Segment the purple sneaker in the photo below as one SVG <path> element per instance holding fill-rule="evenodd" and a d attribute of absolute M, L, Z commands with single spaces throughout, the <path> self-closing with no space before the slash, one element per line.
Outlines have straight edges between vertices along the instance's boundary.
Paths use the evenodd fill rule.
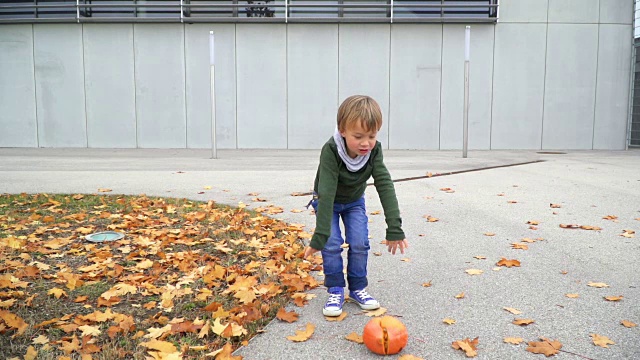
<path fill-rule="evenodd" d="M 366 289 L 362 289 L 360 290 L 350 291 L 349 297 L 354 301 L 364 310 L 374 310 L 380 307 L 380 303 L 367 293 Z"/>
<path fill-rule="evenodd" d="M 331 317 L 336 317 L 342 315 L 342 309 L 345 298 L 344 293 L 344 288 L 340 287 L 330 287 L 328 293 L 329 291 L 329 297 L 323 308 L 323 315 Z"/>

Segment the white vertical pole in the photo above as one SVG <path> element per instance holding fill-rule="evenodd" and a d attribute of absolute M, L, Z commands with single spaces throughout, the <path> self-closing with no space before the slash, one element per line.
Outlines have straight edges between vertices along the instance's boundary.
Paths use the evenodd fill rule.
<path fill-rule="evenodd" d="M 79 24 L 80 20 L 80 16 L 79 5 L 79 0 L 76 0 L 76 15 L 77 21 Z"/>
<path fill-rule="evenodd" d="M 211 105 L 211 132 L 212 154 L 212 159 L 217 159 L 216 127 L 216 117 L 215 94 L 215 61 L 214 32 L 210 31 L 209 41 L 210 53 L 210 77 Z"/>
<path fill-rule="evenodd" d="M 463 158 L 467 158 L 468 140 L 468 123 L 469 101 L 469 82 L 470 60 L 470 26 L 466 26 L 465 35 L 465 51 L 464 74 L 464 101 L 463 124 Z"/>

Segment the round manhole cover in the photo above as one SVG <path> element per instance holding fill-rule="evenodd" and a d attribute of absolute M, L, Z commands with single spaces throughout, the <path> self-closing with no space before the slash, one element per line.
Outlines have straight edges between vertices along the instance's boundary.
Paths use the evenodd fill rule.
<path fill-rule="evenodd" d="M 553 155 L 566 154 L 566 152 L 552 151 L 539 151 L 538 154 L 548 154 Z"/>

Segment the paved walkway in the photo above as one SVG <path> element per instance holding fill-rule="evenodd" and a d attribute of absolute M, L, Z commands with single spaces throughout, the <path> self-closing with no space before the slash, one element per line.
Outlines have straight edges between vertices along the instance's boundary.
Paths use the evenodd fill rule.
<path fill-rule="evenodd" d="M 405 228 L 411 246 L 406 256 L 387 254 L 382 244 L 385 228 L 383 215 L 371 215 L 372 252 L 383 252 L 382 256 L 370 256 L 370 291 L 392 315 L 399 316 L 409 329 L 409 343 L 402 353 L 429 359 L 463 359 L 465 354 L 450 347 L 453 340 L 479 337 L 478 359 L 540 359 L 544 357 L 526 352 L 526 344 L 514 345 L 503 343 L 503 337 L 520 337 L 529 342 L 543 336 L 561 341 L 564 351 L 555 357 L 562 359 L 640 359 L 640 327 L 626 328 L 619 323 L 624 319 L 640 325 L 640 277 L 637 272 L 640 254 L 640 194 L 640 151 L 571 151 L 566 154 L 540 154 L 534 151 L 471 151 L 465 160 L 459 151 L 385 151 L 385 159 L 394 179 L 420 177 L 428 174 L 457 173 L 395 183 Z M 98 188 L 110 188 L 115 193 L 181 197 L 232 204 L 251 203 L 252 191 L 286 210 L 277 217 L 313 228 L 316 222 L 310 212 L 292 213 L 290 209 L 303 209 L 309 197 L 294 197 L 289 194 L 311 190 L 319 151 L 219 150 L 217 160 L 209 159 L 210 150 L 194 150 L 0 149 L 0 193 L 38 192 L 95 193 Z M 360 332 L 368 320 L 354 304 L 346 304 L 347 318 L 341 322 L 327 322 L 321 313 L 326 291 L 321 287 L 312 292 L 318 296 L 303 308 L 293 308 L 301 314 L 298 322 L 291 324 L 275 321 L 237 353 L 247 359 L 375 359 L 365 347 L 343 339 L 349 332 Z M 310 322 L 317 326 L 312 339 L 302 343 L 293 343 L 284 338 Z M 610 337 L 616 344 L 607 349 L 592 345 L 590 333 Z M 366 194 L 369 211 L 382 210 L 373 186 Z M 600 226 L 602 231 L 561 229 L 559 223 Z M 520 260 L 521 268 L 497 268 L 496 264 L 503 257 Z M 545 239 L 528 245 L 528 250 L 511 249 L 511 244 L 524 238 Z M 515 317 L 532 319 L 536 322 L 524 328 L 511 323 Z M 638 231 L 633 239 L 620 236 L 625 229 Z M 588 282 L 607 282 L 608 288 L 587 287 Z M 624 295 L 622 302 L 608 302 L 603 297 Z M 465 270 L 474 268 L 485 271 L 480 275 L 468 275 Z M 502 308 L 517 308 L 523 313 L 515 316 Z M 444 325 L 443 318 L 456 319 L 454 325 Z M 424 214 L 440 219 L 436 222 L 426 222 Z M 537 230 L 531 230 L 528 221 L 538 221 Z M 602 219 L 607 215 L 617 215 L 617 221 Z M 509 167 L 499 166 L 538 161 L 544 161 Z M 580 294 L 576 299 L 565 297 L 570 293 Z M 451 188 L 455 192 L 444 192 L 440 188 Z M 454 296 L 464 292 L 462 300 Z"/>

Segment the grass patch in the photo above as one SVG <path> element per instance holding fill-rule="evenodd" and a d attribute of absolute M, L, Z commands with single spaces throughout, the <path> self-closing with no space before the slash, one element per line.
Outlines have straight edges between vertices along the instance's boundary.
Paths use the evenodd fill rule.
<path fill-rule="evenodd" d="M 206 354 L 229 344 L 235 349 L 257 334 L 294 295 L 318 285 L 309 272 L 319 266 L 300 259 L 304 247 L 299 238 L 308 236 L 298 227 L 243 209 L 219 206 L 213 202 L 200 202 L 181 199 L 122 196 L 29 194 L 11 195 L 0 195 L 0 354 L 4 358 L 23 358 L 31 345 L 38 354 L 38 359 L 57 359 L 61 357 L 103 359 L 144 359 L 174 352 L 186 359 L 205 358 Z M 85 240 L 86 234 L 108 230 L 122 232 L 126 237 L 116 242 L 92 243 Z M 161 351 L 150 346 L 149 341 L 159 341 L 166 345 Z M 296 304 L 303 305 L 305 299 L 295 296 Z"/>

